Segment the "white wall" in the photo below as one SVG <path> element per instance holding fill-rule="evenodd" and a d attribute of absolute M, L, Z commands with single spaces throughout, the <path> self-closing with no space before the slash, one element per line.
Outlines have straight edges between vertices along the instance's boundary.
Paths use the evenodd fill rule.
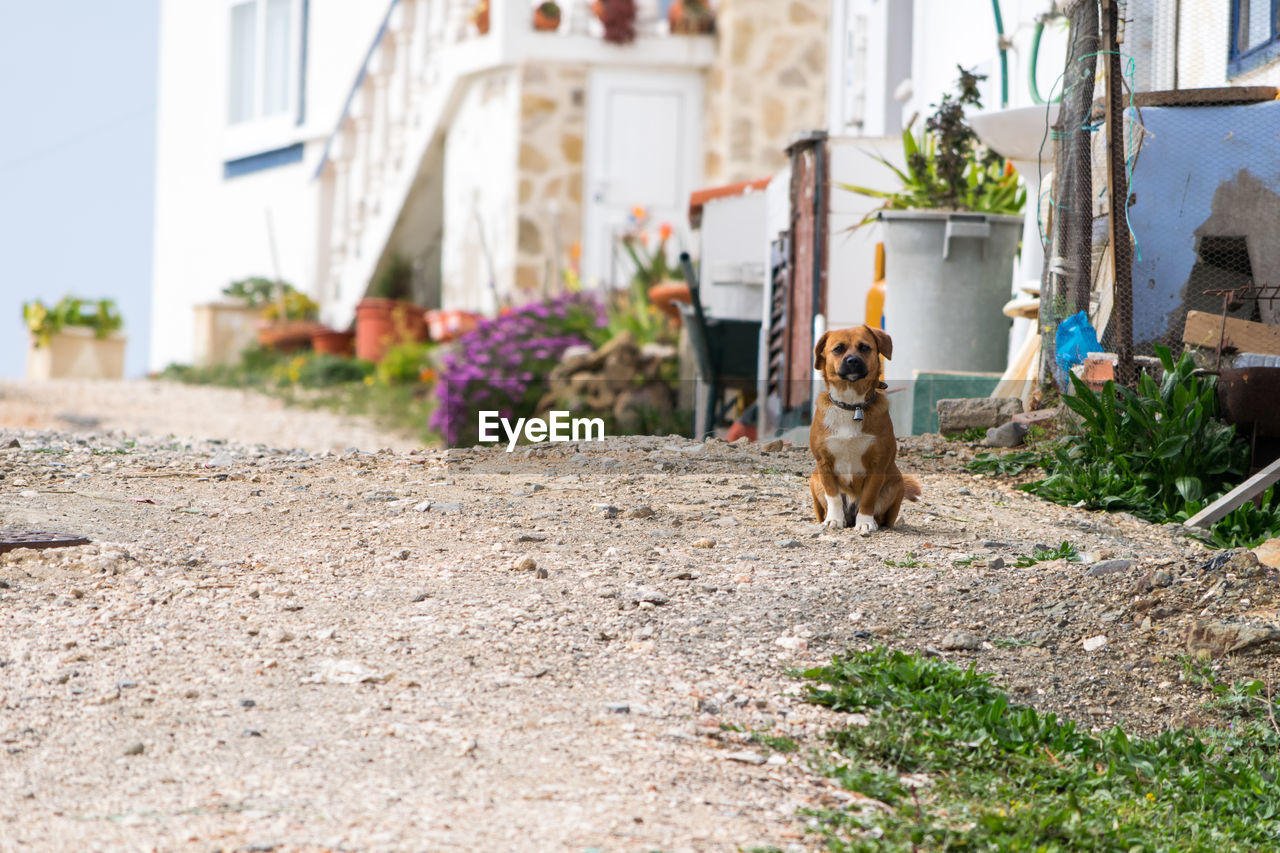
<path fill-rule="evenodd" d="M 490 290 L 490 262 L 499 294 L 511 293 L 514 285 L 517 175 L 520 96 L 517 73 L 512 69 L 504 69 L 471 80 L 450 125 L 445 144 L 444 169 L 444 238 L 442 254 L 442 303 L 449 308 L 493 313 L 497 306 Z"/>
<path fill-rule="evenodd" d="M 387 3 L 310 0 L 305 122 L 261 137 L 260 151 L 305 143 L 303 162 L 229 179 L 222 177 L 225 160 L 244 154 L 242 127 L 231 133 L 227 128 L 228 5 L 221 1 L 162 0 L 157 118 L 156 217 L 153 276 L 151 368 L 192 360 L 193 305 L 217 298 L 221 289 L 233 280 L 250 275 L 274 275 L 265 212 L 272 213 L 280 275 L 302 289 L 314 292 L 317 186 L 312 178 L 327 136 L 336 123 L 354 79 L 386 11 Z"/>

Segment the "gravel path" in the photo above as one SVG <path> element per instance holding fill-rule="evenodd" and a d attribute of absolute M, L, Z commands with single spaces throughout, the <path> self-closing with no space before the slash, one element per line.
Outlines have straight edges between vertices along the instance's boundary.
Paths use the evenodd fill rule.
<path fill-rule="evenodd" d="M 0 381 L 0 429 L 66 429 L 120 431 L 133 435 L 230 440 L 317 452 L 341 452 L 351 447 L 370 452 L 385 448 L 407 452 L 421 443 L 377 428 L 369 420 L 289 407 L 278 399 L 253 392 L 148 380 L 110 381 L 55 380 L 42 382 Z"/>
<path fill-rule="evenodd" d="M 804 703 L 787 671 L 872 642 L 924 650 L 993 671 L 1015 698 L 1099 727 L 1122 721 L 1140 732 L 1200 720 L 1202 695 L 1179 678 L 1189 624 L 1269 604 L 1275 572 L 1204 568 L 1206 550 L 1157 526 L 1050 505 L 961 469 L 970 449 L 927 436 L 905 443 L 902 466 L 924 480 L 925 501 L 904 508 L 902 526 L 864 538 L 814 525 L 808 505 L 809 452 L 656 437 L 502 450 L 342 453 L 279 452 L 243 439 L 213 442 L 105 432 L 1 428 L 0 475 L 0 525 L 88 534 L 92 546 L 0 556 L 0 850 L 398 850 L 733 851 L 771 844 L 785 850 L 814 850 L 799 809 L 840 806 L 851 798 L 808 767 L 838 715 Z M 1057 561 L 1016 568 L 1016 556 L 1069 539 L 1092 561 L 1128 557 L 1130 565 L 1091 577 L 1086 565 Z M 181 406 L 165 405 L 170 389 L 142 388 L 155 408 L 229 409 L 218 392 L 183 388 Z M 282 412 L 292 445 L 324 440 L 333 426 L 313 413 Z M 795 738 L 799 752 L 775 753 L 752 733 Z M 1268 657 L 1235 657 L 1229 673 L 1262 667 Z"/>

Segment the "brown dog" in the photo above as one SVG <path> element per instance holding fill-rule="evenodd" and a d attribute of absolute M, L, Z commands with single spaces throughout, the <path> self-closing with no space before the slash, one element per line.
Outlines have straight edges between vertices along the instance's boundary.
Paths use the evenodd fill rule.
<path fill-rule="evenodd" d="M 881 358 L 892 358 L 892 340 L 883 330 L 865 326 L 825 332 L 815 346 L 815 369 L 822 373 L 827 389 L 817 399 L 810 435 L 810 447 L 818 464 L 810 480 L 816 520 L 832 528 L 852 527 L 862 535 L 895 524 L 903 497 L 915 501 L 922 495 L 919 480 L 901 474 L 895 462 L 897 446 L 886 397 L 881 391 Z"/>

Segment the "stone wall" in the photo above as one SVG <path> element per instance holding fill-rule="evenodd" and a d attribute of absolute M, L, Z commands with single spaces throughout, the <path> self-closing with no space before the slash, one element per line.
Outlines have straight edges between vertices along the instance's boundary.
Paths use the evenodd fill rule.
<path fill-rule="evenodd" d="M 581 239 L 587 74 L 586 65 L 541 63 L 520 68 L 521 101 L 520 105 L 517 204 L 517 239 L 514 300 L 518 302 L 546 294 L 557 294 L 563 287 L 561 272 L 569 257 L 570 249 Z"/>
<path fill-rule="evenodd" d="M 756 179 L 774 174 L 787 164 L 784 148 L 798 131 L 825 128 L 829 13 L 829 0 L 719 0 L 717 16 L 717 60 L 707 79 L 707 146 L 703 181 L 708 186 Z"/>

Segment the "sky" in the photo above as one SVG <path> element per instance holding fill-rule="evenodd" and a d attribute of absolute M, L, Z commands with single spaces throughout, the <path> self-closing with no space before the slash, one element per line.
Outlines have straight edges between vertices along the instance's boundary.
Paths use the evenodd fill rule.
<path fill-rule="evenodd" d="M 49 305 L 66 295 L 117 300 L 127 332 L 126 375 L 142 376 L 147 364 L 154 196 L 155 119 L 159 0 L 61 0 L 57 2 L 0 0 L 0 100 L 5 112 L 0 131 L 0 379 L 23 376 L 27 343 L 21 312 L 22 302 L 39 297 Z"/>

